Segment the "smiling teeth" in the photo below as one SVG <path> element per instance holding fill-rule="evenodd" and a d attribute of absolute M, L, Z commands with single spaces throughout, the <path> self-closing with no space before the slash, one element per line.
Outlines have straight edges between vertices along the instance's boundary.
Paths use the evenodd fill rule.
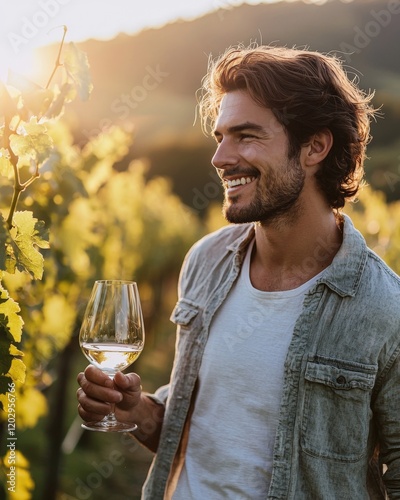
<path fill-rule="evenodd" d="M 253 181 L 255 179 L 251 177 L 241 177 L 243 178 L 238 178 L 233 180 L 229 180 L 228 179 L 227 184 L 229 188 L 234 187 L 240 185 L 244 185 L 249 183 Z"/>

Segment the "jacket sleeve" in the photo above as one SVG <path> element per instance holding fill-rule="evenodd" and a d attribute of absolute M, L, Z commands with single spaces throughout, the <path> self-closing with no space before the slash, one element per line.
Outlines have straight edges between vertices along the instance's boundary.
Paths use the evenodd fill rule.
<path fill-rule="evenodd" d="M 400 345 L 398 345 L 396 350 L 391 357 L 393 361 L 385 376 L 377 398 L 374 405 L 375 411 L 378 416 L 378 430 L 380 450 L 380 462 L 383 472 L 383 479 L 388 495 L 390 499 L 400 499 Z"/>
<path fill-rule="evenodd" d="M 164 405 L 165 406 L 169 391 L 169 385 L 164 385 L 157 389 L 155 393 L 153 394 L 146 393 L 146 396 L 150 398 L 156 402 L 158 404 Z"/>

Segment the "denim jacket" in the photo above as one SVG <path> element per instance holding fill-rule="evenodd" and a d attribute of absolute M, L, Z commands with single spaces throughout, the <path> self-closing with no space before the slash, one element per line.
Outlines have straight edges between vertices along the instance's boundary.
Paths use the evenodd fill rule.
<path fill-rule="evenodd" d="M 333 500 L 400 499 L 400 279 L 382 260 L 369 249 L 349 218 L 345 215 L 342 245 L 330 266 L 306 296 L 301 314 L 296 323 L 285 363 L 285 375 L 279 422 L 275 441 L 272 479 L 267 499 Z M 169 385 L 159 389 L 153 397 L 166 406 L 159 446 L 143 489 L 143 500 L 162 500 L 174 458 L 180 442 L 199 370 L 211 320 L 236 280 L 249 242 L 254 237 L 254 227 L 251 223 L 225 227 L 197 242 L 186 257 L 180 276 L 179 299 L 171 317 L 177 326 L 176 355 Z M 311 258 L 304 262 L 304 266 L 314 265 L 330 243 L 321 241 Z"/>

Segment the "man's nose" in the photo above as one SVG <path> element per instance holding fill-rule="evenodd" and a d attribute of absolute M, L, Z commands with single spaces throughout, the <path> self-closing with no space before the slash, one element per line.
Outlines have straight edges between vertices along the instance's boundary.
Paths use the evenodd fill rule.
<path fill-rule="evenodd" d="M 211 162 L 215 168 L 220 169 L 224 169 L 237 164 L 238 160 L 237 155 L 234 148 L 227 139 L 223 139 L 219 144 L 212 158 Z"/>

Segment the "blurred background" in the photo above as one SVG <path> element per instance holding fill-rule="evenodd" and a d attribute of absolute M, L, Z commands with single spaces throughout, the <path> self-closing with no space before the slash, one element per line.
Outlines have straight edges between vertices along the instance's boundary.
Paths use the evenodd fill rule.
<path fill-rule="evenodd" d="M 141 375 L 145 390 L 152 391 L 169 380 L 176 332 L 168 319 L 176 300 L 176 287 L 180 267 L 186 251 L 201 236 L 225 224 L 220 212 L 222 192 L 210 161 L 215 146 L 213 139 L 205 137 L 196 118 L 196 96 L 209 61 L 231 45 L 257 43 L 304 47 L 340 56 L 350 76 L 366 91 L 375 90 L 374 105 L 381 108 L 381 116 L 373 126 L 365 173 L 368 186 L 362 191 L 359 202 L 346 208 L 372 248 L 399 273 L 400 269 L 400 59 L 398 53 L 400 38 L 400 3 L 393 0 L 244 2 L 223 0 L 173 1 L 164 2 L 47 0 L 10 2 L 0 1 L 3 13 L 0 23 L 0 79 L 6 79 L 8 67 L 44 87 L 54 65 L 62 35 L 62 25 L 67 25 L 66 43 L 73 42 L 88 56 L 93 87 L 89 101 L 73 101 L 50 130 L 56 149 L 43 167 L 42 174 L 21 197 L 18 210 L 31 210 L 36 218 L 44 221 L 50 232 L 50 249 L 42 251 L 45 259 L 44 279 L 34 281 L 20 272 L 5 279 L 9 292 L 19 304 L 25 325 L 21 345 L 28 374 L 17 395 L 17 445 L 20 470 L 18 480 L 22 486 L 18 497 L 9 493 L 4 479 L 0 498 L 46 500 L 117 500 L 138 499 L 152 455 L 127 436 L 82 431 L 76 409 L 77 373 L 88 364 L 77 344 L 80 320 L 95 279 L 123 278 L 137 280 L 144 312 L 147 338 L 144 351 L 132 368 Z M 9 206 L 12 189 L 7 180 L 0 178 L 0 208 Z M 6 452 L 5 417 L 0 436 L 1 456 Z"/>

